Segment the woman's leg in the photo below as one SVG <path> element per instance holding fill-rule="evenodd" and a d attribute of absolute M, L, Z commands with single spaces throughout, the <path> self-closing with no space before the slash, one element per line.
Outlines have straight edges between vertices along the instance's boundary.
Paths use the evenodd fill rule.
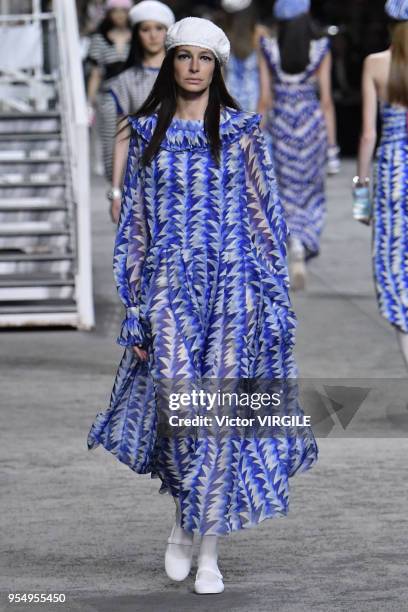
<path fill-rule="evenodd" d="M 198 566 L 195 584 L 195 592 L 201 594 L 209 594 L 220 593 L 224 591 L 223 577 L 218 568 L 218 537 L 213 535 L 202 536 L 198 560 Z"/>
<path fill-rule="evenodd" d="M 397 330 L 397 336 L 399 345 L 405 361 L 406 366 L 408 369 L 408 333 L 403 332 L 399 330 Z"/>
<path fill-rule="evenodd" d="M 184 530 L 181 526 L 181 513 L 180 504 L 178 498 L 173 497 L 176 505 L 176 511 L 175 522 L 167 542 L 165 557 L 165 570 L 169 578 L 176 581 L 181 581 L 187 578 L 191 568 L 193 545 L 193 534 Z"/>
<path fill-rule="evenodd" d="M 211 535 L 206 536 L 202 536 L 199 553 L 198 560 L 198 568 L 203 567 L 215 569 L 218 569 L 218 537 Z"/>
<path fill-rule="evenodd" d="M 193 533 L 188 532 L 181 527 L 181 509 L 179 500 L 177 497 L 173 497 L 176 506 L 175 523 L 173 529 L 174 540 L 183 544 L 191 544 L 193 541 Z"/>
<path fill-rule="evenodd" d="M 295 237 L 291 237 L 289 245 L 289 268 L 291 289 L 294 290 L 305 289 L 306 280 L 305 249 L 300 239 Z"/>

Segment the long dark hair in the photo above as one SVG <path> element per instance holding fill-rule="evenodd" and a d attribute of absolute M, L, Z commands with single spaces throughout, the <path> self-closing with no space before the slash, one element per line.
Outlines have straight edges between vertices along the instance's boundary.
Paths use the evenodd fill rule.
<path fill-rule="evenodd" d="M 97 27 L 96 32 L 102 35 L 109 45 L 115 44 L 108 38 L 108 34 L 114 27 L 112 20 L 110 15 L 111 11 L 108 11 L 103 19 Z M 130 22 L 128 19 L 128 28 L 131 28 Z"/>
<path fill-rule="evenodd" d="M 174 76 L 174 60 L 176 49 L 171 49 L 164 59 L 163 63 L 151 92 L 142 106 L 132 117 L 137 118 L 158 113 L 158 120 L 152 137 L 143 154 L 142 163 L 147 166 L 156 155 L 167 130 L 170 125 L 177 108 L 177 88 Z M 210 144 L 210 150 L 215 160 L 219 164 L 221 146 L 220 129 L 221 107 L 229 107 L 240 110 L 239 106 L 229 93 L 226 87 L 218 60 L 216 58 L 214 72 L 209 91 L 209 99 L 204 118 L 204 128 Z"/>
<path fill-rule="evenodd" d="M 280 54 L 282 70 L 289 74 L 297 74 L 303 72 L 306 68 L 309 62 L 309 58 L 311 41 L 322 36 L 312 19 L 309 13 L 305 13 L 297 17 L 289 20 L 280 21 L 278 25 L 278 42 Z"/>
<path fill-rule="evenodd" d="M 407 73 L 408 57 L 408 22 L 404 21 L 394 22 L 391 23 L 391 33 L 392 37 L 391 44 L 391 63 L 389 80 L 388 85 L 388 102 L 408 107 L 408 77 Z"/>
<path fill-rule="evenodd" d="M 132 67 L 141 67 L 142 65 L 145 53 L 143 46 L 141 42 L 139 33 L 141 24 L 141 21 L 133 27 L 132 32 L 132 37 L 131 37 L 129 53 L 126 61 L 124 67 L 125 70 Z"/>
<path fill-rule="evenodd" d="M 225 25 L 225 31 L 227 32 L 231 45 L 231 50 L 234 56 L 242 60 L 246 59 L 254 50 L 254 34 L 257 21 L 257 16 L 253 5 L 250 5 L 248 8 L 226 16 Z"/>

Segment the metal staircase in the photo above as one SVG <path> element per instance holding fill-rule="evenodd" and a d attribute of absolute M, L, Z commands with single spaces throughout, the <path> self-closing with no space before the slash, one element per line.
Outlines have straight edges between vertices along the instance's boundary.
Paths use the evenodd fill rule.
<path fill-rule="evenodd" d="M 18 71 L 18 75 L 7 75 L 6 95 L 1 96 L 2 106 L 0 113 L 0 326 L 69 325 L 85 329 L 92 328 L 94 321 L 92 294 L 89 204 L 88 151 L 85 100 L 80 90 L 82 77 L 80 73 L 79 45 L 77 39 L 74 0 L 54 1 L 55 12 L 41 13 L 38 0 L 33 0 L 32 14 L 17 17 L 40 23 L 42 36 L 54 36 L 47 41 L 46 48 L 53 50 L 53 57 L 47 62 L 51 69 L 51 74 Z M 0 20 L 0 36 L 2 25 L 13 23 L 14 15 L 1 15 Z M 33 100 L 30 96 L 33 90 L 33 80 L 39 96 Z M 13 98 L 13 81 L 18 88 L 18 97 Z M 76 68 L 76 83 L 72 88 L 70 81 Z"/>

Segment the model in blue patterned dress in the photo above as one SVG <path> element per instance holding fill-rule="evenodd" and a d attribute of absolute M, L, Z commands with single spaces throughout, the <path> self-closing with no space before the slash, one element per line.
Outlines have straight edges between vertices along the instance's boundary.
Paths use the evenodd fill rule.
<path fill-rule="evenodd" d="M 226 73 L 226 85 L 233 98 L 238 102 L 242 109 L 252 112 L 256 112 L 258 106 L 260 94 L 260 84 L 259 71 L 258 54 L 255 49 L 246 58 L 241 59 L 231 54 Z"/>
<path fill-rule="evenodd" d="M 229 433 L 222 437 L 196 434 L 179 437 L 158 435 L 158 390 L 162 381 L 213 381 L 272 380 L 294 378 L 297 372 L 293 355 L 295 320 L 289 297 L 286 258 L 287 229 L 278 195 L 273 168 L 259 124 L 260 116 L 222 104 L 219 128 L 219 164 L 203 119 L 185 119 L 173 116 L 150 162 L 146 160 L 164 111 L 151 112 L 172 91 L 167 86 L 173 63 L 181 71 L 177 83 L 196 93 L 207 82 L 220 89 L 221 100 L 234 104 L 224 88 L 219 63 L 205 47 L 205 37 L 201 46 L 170 47 L 152 93 L 140 112 L 130 119 L 131 133 L 121 212 L 114 253 L 114 272 L 119 294 L 127 310 L 118 343 L 126 348 L 115 381 L 109 409 L 98 415 L 88 435 L 89 449 L 101 444 L 137 473 L 149 473 L 161 479 L 161 492 L 169 492 L 179 503 L 181 528 L 187 532 L 210 536 L 224 535 L 288 512 L 289 478 L 312 467 L 319 453 L 310 427 L 290 428 L 276 436 L 236 435 Z M 186 82 L 194 73 L 201 84 Z M 302 415 L 301 407 L 295 402 L 294 414 Z"/>
<path fill-rule="evenodd" d="M 259 41 L 261 36 L 268 34 L 267 29 L 257 24 L 256 13 L 252 2 L 244 1 L 223 0 L 221 4 L 226 14 L 227 19 L 225 25 L 225 29 L 231 44 L 231 51 L 228 63 L 225 69 L 225 81 L 229 92 L 238 103 L 242 109 L 251 112 L 257 112 L 260 101 L 260 82 Z M 264 130 L 264 135 L 271 155 L 272 153 L 272 139 L 268 130 Z"/>
<path fill-rule="evenodd" d="M 330 45 L 327 37 L 313 38 L 310 16 L 306 12 L 299 15 L 295 12 L 296 17 L 279 23 L 278 38 L 261 37 L 261 49 L 270 74 L 270 83 L 263 81 L 262 87 L 271 89 L 272 109 L 268 115 L 267 126 L 272 138 L 274 162 L 279 187 L 291 238 L 290 250 L 291 262 L 295 267 L 291 274 L 293 288 L 305 288 L 306 268 L 304 262 L 320 253 L 320 239 L 326 216 L 325 181 L 328 146 L 336 147 L 334 110 L 330 88 Z M 279 19 L 281 14 L 286 15 L 286 4 L 282 1 L 275 4 L 275 13 Z M 294 10 L 303 10 L 303 3 L 294 3 Z"/>
<path fill-rule="evenodd" d="M 284 74 L 280 66 L 279 46 L 276 39 L 263 37 L 261 41 L 261 46 L 272 74 L 273 102 L 273 109 L 268 118 L 268 126 L 274 145 L 274 162 L 287 221 L 292 237 L 297 237 L 306 249 L 306 258 L 318 255 L 320 248 L 320 237 L 326 214 L 325 187 L 325 168 L 327 152 L 327 138 L 324 118 L 319 100 L 316 79 L 316 72 L 329 50 L 329 42 L 326 37 L 312 42 L 310 63 L 302 73 L 295 75 Z"/>
<path fill-rule="evenodd" d="M 395 59 L 393 49 L 403 49 L 408 35 L 408 2 L 398 3 L 387 2 L 387 11 L 398 20 L 392 27 L 392 47 L 386 51 L 368 56 L 365 61 L 363 76 L 363 126 L 358 165 L 358 175 L 353 181 L 368 191 L 370 165 L 376 142 L 377 107 L 378 101 L 382 120 L 381 138 L 375 155 L 372 218 L 372 250 L 373 270 L 379 310 L 383 317 L 394 326 L 403 356 L 408 368 L 408 126 L 408 91 L 404 77 L 408 66 L 408 56 Z"/>
<path fill-rule="evenodd" d="M 374 190 L 375 194 L 373 216 L 373 260 L 376 289 L 380 312 L 390 323 L 403 332 L 408 333 L 408 134 L 407 127 L 408 109 L 384 103 L 380 105 L 382 121 L 382 132 L 374 167 Z"/>

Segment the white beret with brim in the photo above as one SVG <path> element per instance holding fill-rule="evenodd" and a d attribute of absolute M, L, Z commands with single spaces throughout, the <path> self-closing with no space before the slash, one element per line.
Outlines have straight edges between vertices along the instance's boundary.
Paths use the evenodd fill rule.
<path fill-rule="evenodd" d="M 165 45 L 167 52 L 171 49 L 182 45 L 189 46 L 195 46 L 210 50 L 212 51 L 222 65 L 225 65 L 228 61 L 230 53 L 230 43 L 226 35 L 223 30 L 210 21 L 206 19 L 194 17 L 187 17 L 177 22 L 168 29 Z"/>
<path fill-rule="evenodd" d="M 133 7 L 129 12 L 129 20 L 133 26 L 144 21 L 155 21 L 164 25 L 168 28 L 175 23 L 175 17 L 173 11 L 165 4 L 157 0 L 143 0 Z"/>

